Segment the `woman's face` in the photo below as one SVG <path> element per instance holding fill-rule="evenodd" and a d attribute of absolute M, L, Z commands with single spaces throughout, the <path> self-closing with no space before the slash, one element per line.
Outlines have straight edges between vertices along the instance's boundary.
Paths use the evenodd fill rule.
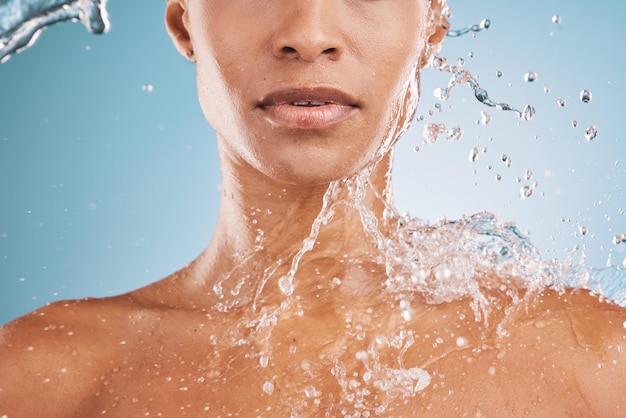
<path fill-rule="evenodd" d="M 425 0 L 187 0 L 183 27 L 187 30 L 196 63 L 199 99 L 206 118 L 216 131 L 222 155 L 243 169 L 257 170 L 276 180 L 291 184 L 316 185 L 352 175 L 372 161 L 385 140 L 394 129 L 396 116 L 406 100 L 407 81 L 418 77 L 419 61 L 425 47 L 428 27 L 429 6 Z"/>

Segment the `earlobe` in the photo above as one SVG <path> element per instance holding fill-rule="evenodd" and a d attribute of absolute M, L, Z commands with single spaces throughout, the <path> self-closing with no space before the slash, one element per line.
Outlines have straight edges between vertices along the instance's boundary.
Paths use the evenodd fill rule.
<path fill-rule="evenodd" d="M 165 13 L 165 22 L 166 28 L 177 50 L 186 58 L 191 62 L 195 62 L 195 57 L 187 23 L 187 15 L 185 7 L 184 0 L 168 0 Z"/>

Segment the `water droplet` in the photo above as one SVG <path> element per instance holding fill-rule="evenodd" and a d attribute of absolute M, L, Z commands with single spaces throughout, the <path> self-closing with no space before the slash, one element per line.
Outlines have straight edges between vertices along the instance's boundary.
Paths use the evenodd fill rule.
<path fill-rule="evenodd" d="M 565 107 L 566 105 L 566 101 L 564 99 L 560 98 L 559 97 L 556 101 L 557 105 L 560 107 Z"/>
<path fill-rule="evenodd" d="M 532 178 L 533 174 L 531 170 L 527 169 L 525 171 L 525 178 L 526 180 L 530 180 Z"/>
<path fill-rule="evenodd" d="M 282 292 L 287 296 L 291 296 L 293 292 L 294 288 L 292 278 L 287 275 L 282 277 L 279 280 L 279 287 Z"/>
<path fill-rule="evenodd" d="M 592 99 L 592 93 L 588 90 L 582 90 L 580 94 L 580 100 L 584 103 L 589 103 Z"/>
<path fill-rule="evenodd" d="M 520 198 L 524 199 L 529 197 L 533 194 L 533 190 L 530 186 L 526 185 L 524 185 L 520 190 Z"/>
<path fill-rule="evenodd" d="M 536 111 L 534 107 L 530 105 L 526 105 L 523 110 L 521 114 L 522 119 L 526 121 L 533 119 L 536 113 Z"/>
<path fill-rule="evenodd" d="M 463 58 L 459 57 L 457 60 L 457 64 L 462 67 L 463 66 L 465 65 L 465 60 Z"/>
<path fill-rule="evenodd" d="M 562 21 L 562 19 L 560 15 L 558 14 L 554 14 L 551 19 L 553 23 L 558 24 L 560 24 Z"/>
<path fill-rule="evenodd" d="M 447 88 L 443 88 L 439 87 L 441 88 L 436 88 L 433 92 L 434 96 L 438 99 L 440 100 L 444 100 L 444 101 L 449 99 L 449 89 Z"/>
<path fill-rule="evenodd" d="M 475 54 L 474 52 L 470 51 L 468 54 L 468 55 L 470 58 L 474 58 Z"/>
<path fill-rule="evenodd" d="M 490 115 L 485 110 L 481 110 L 481 123 L 484 125 L 486 125 L 490 123 L 491 121 L 492 120 Z"/>
<path fill-rule="evenodd" d="M 441 133 L 445 132 L 446 128 L 444 124 L 426 124 L 423 129 L 423 135 L 426 143 L 434 143 L 438 141 L 438 137 Z"/>
<path fill-rule="evenodd" d="M 469 158 L 470 162 L 476 162 L 478 158 L 479 153 L 478 148 L 475 147 L 470 150 Z"/>
<path fill-rule="evenodd" d="M 274 393 L 274 385 L 272 382 L 266 381 L 265 381 L 263 385 L 263 390 L 266 394 L 271 395 Z"/>
<path fill-rule="evenodd" d="M 501 157 L 502 162 L 504 162 L 506 166 L 507 167 L 511 167 L 512 163 L 512 159 L 508 156 L 506 154 L 502 154 Z"/>
<path fill-rule="evenodd" d="M 618 234 L 613 237 L 613 244 L 617 245 L 626 243 L 626 233 L 622 233 L 624 234 Z"/>
<path fill-rule="evenodd" d="M 266 368 L 267 368 L 269 361 L 269 357 L 266 355 L 261 355 L 259 359 L 259 363 L 261 367 Z"/>
<path fill-rule="evenodd" d="M 499 78 L 503 76 L 503 75 L 502 71 L 498 70 L 497 72 L 496 70 L 496 76 Z"/>
<path fill-rule="evenodd" d="M 458 347 L 463 347 L 467 346 L 468 342 L 468 340 L 464 337 L 459 337 L 456 339 L 456 343 Z"/>
<path fill-rule="evenodd" d="M 596 138 L 598 133 L 598 129 L 597 125 L 592 125 L 585 130 L 585 137 L 587 141 L 591 141 L 595 139 Z"/>
<path fill-rule="evenodd" d="M 457 141 L 461 139 L 463 135 L 463 129 L 459 127 L 455 127 L 448 130 L 447 135 L 447 140 L 453 140 Z"/>
<path fill-rule="evenodd" d="M 537 80 L 538 78 L 538 76 L 536 72 L 534 71 L 529 71 L 524 74 L 524 81 L 530 83 L 531 83 Z"/>
<path fill-rule="evenodd" d="M 588 229 L 587 226 L 583 225 L 582 224 L 579 228 L 579 230 L 580 234 L 584 236 L 585 235 L 588 233 Z"/>
<path fill-rule="evenodd" d="M 415 146 L 414 148 L 414 152 L 416 152 L 416 153 L 420 151 L 420 147 L 419 146 Z"/>
<path fill-rule="evenodd" d="M 496 174 L 495 177 L 497 181 L 500 181 L 502 178 L 501 174 Z"/>
<path fill-rule="evenodd" d="M 148 93 L 152 93 L 154 89 L 153 85 L 149 84 L 143 84 L 141 88 L 143 92 Z"/>
<path fill-rule="evenodd" d="M 406 321 L 410 321 L 413 317 L 414 313 L 412 309 L 408 300 L 402 300 L 400 303 L 401 314 L 403 319 Z"/>
<path fill-rule="evenodd" d="M 544 87 L 544 91 L 547 95 L 548 92 L 549 94 L 551 90 L 549 86 L 545 86 L 547 87 Z"/>
<path fill-rule="evenodd" d="M 578 126 L 578 121 L 576 120 L 572 120 L 572 122 L 571 123 L 573 128 L 577 128 Z"/>

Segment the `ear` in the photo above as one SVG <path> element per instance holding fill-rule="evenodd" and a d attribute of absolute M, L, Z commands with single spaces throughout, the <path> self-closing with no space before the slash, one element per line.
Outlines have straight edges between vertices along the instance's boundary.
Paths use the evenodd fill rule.
<path fill-rule="evenodd" d="M 450 25 L 447 19 L 449 16 L 449 10 L 445 0 L 432 0 L 431 7 L 432 12 L 430 32 L 427 43 L 427 47 L 422 57 L 422 65 L 426 67 L 429 63 L 431 58 L 437 54 L 440 50 L 443 42 L 450 27 Z"/>
<path fill-rule="evenodd" d="M 186 58 L 191 62 L 195 62 L 195 57 L 191 40 L 188 28 L 188 21 L 185 0 L 167 0 L 165 15 L 165 23 L 167 31 L 171 38 L 177 50 Z"/>

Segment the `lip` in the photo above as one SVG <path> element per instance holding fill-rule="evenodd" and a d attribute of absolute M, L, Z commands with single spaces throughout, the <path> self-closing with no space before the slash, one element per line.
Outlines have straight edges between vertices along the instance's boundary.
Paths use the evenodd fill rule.
<path fill-rule="evenodd" d="M 339 124 L 347 119 L 361 107 L 356 99 L 344 91 L 328 86 L 298 87 L 282 88 L 271 92 L 258 101 L 257 108 L 262 111 L 266 120 L 274 126 L 280 126 L 291 129 L 317 130 L 330 128 Z"/>

